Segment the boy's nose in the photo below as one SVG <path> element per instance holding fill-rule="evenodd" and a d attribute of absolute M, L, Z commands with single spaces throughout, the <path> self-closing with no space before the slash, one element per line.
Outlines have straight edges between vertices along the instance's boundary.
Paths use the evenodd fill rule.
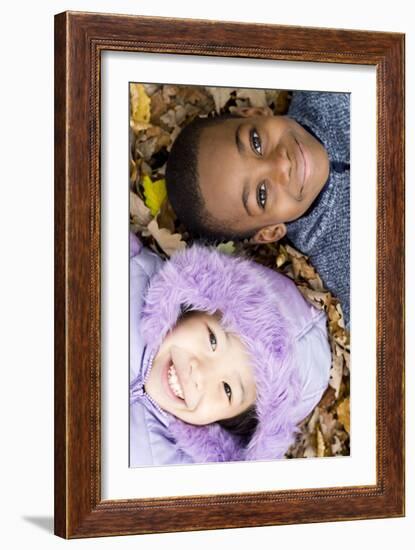
<path fill-rule="evenodd" d="M 268 168 L 269 174 L 268 176 L 273 183 L 279 185 L 286 186 L 290 183 L 291 161 L 288 155 L 287 148 L 279 146 L 270 154 L 268 159 Z"/>

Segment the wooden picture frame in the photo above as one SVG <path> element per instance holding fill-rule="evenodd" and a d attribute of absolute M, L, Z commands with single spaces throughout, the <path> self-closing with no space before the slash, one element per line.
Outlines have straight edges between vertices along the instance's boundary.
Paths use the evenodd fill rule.
<path fill-rule="evenodd" d="M 55 534 L 65 538 L 72 538 L 360 519 L 404 516 L 404 35 L 390 33 L 116 15 L 65 12 L 55 16 Z M 100 53 L 106 50 L 184 54 L 365 65 L 376 66 L 377 91 L 377 195 L 376 386 L 376 485 L 201 496 L 111 500 L 101 500 L 101 313 L 100 290 L 101 271 L 100 194 Z"/>

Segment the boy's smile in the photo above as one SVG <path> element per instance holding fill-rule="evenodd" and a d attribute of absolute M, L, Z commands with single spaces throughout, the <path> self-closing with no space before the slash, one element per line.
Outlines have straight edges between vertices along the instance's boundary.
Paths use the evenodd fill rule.
<path fill-rule="evenodd" d="M 200 139 L 198 163 L 199 185 L 207 211 L 219 225 L 240 233 L 255 231 L 258 242 L 276 240 L 285 235 L 285 222 L 293 221 L 303 215 L 317 197 L 327 180 L 329 173 L 328 155 L 322 144 L 301 126 L 291 118 L 279 116 L 265 116 L 260 109 L 244 109 L 239 111 L 240 118 L 229 118 L 218 124 L 204 129 Z"/>
<path fill-rule="evenodd" d="M 252 368 L 245 348 L 237 336 L 224 331 L 216 316 L 200 313 L 193 313 L 181 321 L 165 339 L 155 357 L 145 389 L 162 409 L 191 424 L 202 425 L 237 416 L 252 405 L 256 398 L 256 388 Z"/>

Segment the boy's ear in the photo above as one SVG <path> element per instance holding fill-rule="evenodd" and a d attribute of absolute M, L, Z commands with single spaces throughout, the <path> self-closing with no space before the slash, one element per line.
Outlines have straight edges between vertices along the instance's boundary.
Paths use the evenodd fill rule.
<path fill-rule="evenodd" d="M 237 107 L 232 110 L 232 114 L 237 116 L 244 117 L 267 116 L 273 116 L 273 110 L 267 106 L 262 107 Z"/>
<path fill-rule="evenodd" d="M 285 223 L 279 223 L 279 224 L 267 226 L 262 228 L 252 237 L 251 241 L 256 244 L 263 244 L 272 242 L 276 242 L 283 238 L 286 234 L 287 230 Z"/>

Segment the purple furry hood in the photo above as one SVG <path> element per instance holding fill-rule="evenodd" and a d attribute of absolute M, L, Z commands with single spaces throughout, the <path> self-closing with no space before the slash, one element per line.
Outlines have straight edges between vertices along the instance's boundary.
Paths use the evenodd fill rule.
<path fill-rule="evenodd" d="M 256 384 L 257 400 L 255 405 L 258 423 L 255 433 L 246 446 L 235 436 L 216 423 L 205 426 L 190 425 L 170 415 L 169 428 L 175 439 L 176 445 L 197 462 L 267 459 L 282 458 L 295 437 L 298 419 L 295 412 L 302 397 L 297 360 L 294 351 L 296 337 L 313 318 L 312 306 L 306 303 L 292 281 L 280 274 L 251 261 L 226 255 L 208 247 L 193 246 L 175 254 L 152 279 L 146 296 L 142 319 L 142 334 L 146 345 L 156 354 L 167 333 L 173 329 L 183 310 L 191 309 L 212 314 L 221 312 L 221 324 L 225 330 L 237 334 L 247 349 L 253 365 Z"/>

